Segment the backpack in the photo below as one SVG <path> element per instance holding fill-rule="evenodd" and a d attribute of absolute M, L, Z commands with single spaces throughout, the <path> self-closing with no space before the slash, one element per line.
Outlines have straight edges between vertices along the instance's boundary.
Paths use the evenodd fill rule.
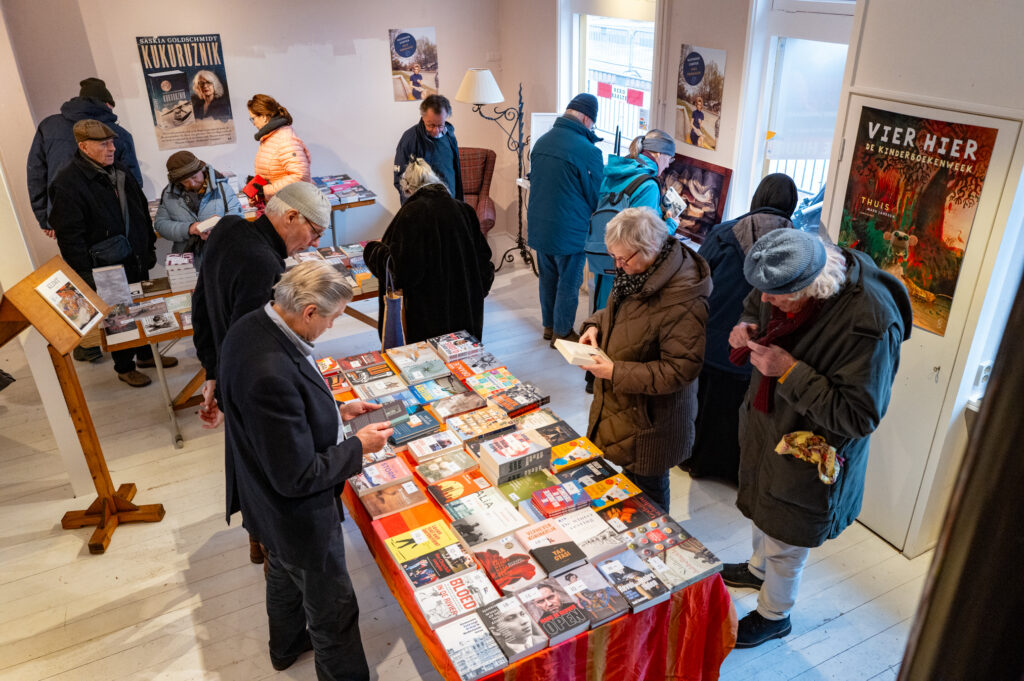
<path fill-rule="evenodd" d="M 636 178 L 620 192 L 610 192 L 600 198 L 596 210 L 591 216 L 587 238 L 585 244 L 585 255 L 590 271 L 595 274 L 614 274 L 616 269 L 613 258 L 608 254 L 604 239 L 606 227 L 609 221 L 630 206 L 632 196 L 644 182 L 649 180 L 657 183 L 657 178 L 646 174 L 642 174 Z"/>

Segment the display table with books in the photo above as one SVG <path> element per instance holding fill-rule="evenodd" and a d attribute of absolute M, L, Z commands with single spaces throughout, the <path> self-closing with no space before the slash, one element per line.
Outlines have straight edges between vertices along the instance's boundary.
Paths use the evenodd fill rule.
<path fill-rule="evenodd" d="M 339 402 L 359 398 L 383 405 L 350 426 L 353 432 L 370 421 L 390 422 L 395 431 L 384 451 L 364 455 L 363 470 L 347 484 L 342 497 L 391 590 L 440 675 L 452 681 L 511 678 L 536 679 L 717 678 L 719 666 L 736 641 L 736 613 L 719 574 L 722 565 L 708 549 L 646 496 L 592 443 L 555 414 L 543 389 L 520 381 L 464 331 L 382 352 L 372 351 L 344 358 L 322 357 L 316 362 Z"/>
<path fill-rule="evenodd" d="M 363 249 L 367 242 L 356 243 L 340 246 L 321 247 L 300 252 L 286 259 L 286 269 L 290 269 L 301 262 L 311 260 L 323 260 L 332 265 L 345 276 L 346 282 L 352 289 L 354 296 L 351 303 L 369 299 L 376 299 L 378 295 L 379 283 L 366 266 L 362 257 Z M 377 320 L 349 305 L 345 308 L 344 313 L 373 328 L 377 329 Z"/>

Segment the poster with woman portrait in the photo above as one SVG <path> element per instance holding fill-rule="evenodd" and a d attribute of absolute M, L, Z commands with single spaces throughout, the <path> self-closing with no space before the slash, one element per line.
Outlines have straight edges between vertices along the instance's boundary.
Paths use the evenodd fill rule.
<path fill-rule="evenodd" d="M 394 101 L 417 101 L 439 92 L 438 61 L 435 27 L 389 29 L 389 40 Z"/>
<path fill-rule="evenodd" d="M 913 307 L 914 325 L 939 335 L 944 335 L 964 256 L 998 131 L 993 128 L 921 117 L 866 107 L 862 109 L 840 224 L 839 243 L 865 252 L 882 268 L 899 278 L 907 287 Z"/>
<path fill-rule="evenodd" d="M 137 37 L 137 41 L 143 74 L 148 95 L 159 149 L 168 150 L 232 143 L 236 140 L 221 43 L 219 34 Z"/>
<path fill-rule="evenodd" d="M 680 62 L 677 83 L 677 108 L 675 138 L 695 146 L 713 150 L 717 148 L 723 99 L 726 51 L 683 44 L 681 48 Z"/>

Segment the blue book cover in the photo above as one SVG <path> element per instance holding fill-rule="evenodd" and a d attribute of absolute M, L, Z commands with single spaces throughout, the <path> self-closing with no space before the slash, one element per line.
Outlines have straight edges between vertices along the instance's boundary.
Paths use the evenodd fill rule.
<path fill-rule="evenodd" d="M 411 441 L 431 434 L 440 430 L 440 423 L 425 409 L 421 409 L 410 415 L 408 421 L 396 424 L 390 440 L 397 445 L 404 444 Z"/>

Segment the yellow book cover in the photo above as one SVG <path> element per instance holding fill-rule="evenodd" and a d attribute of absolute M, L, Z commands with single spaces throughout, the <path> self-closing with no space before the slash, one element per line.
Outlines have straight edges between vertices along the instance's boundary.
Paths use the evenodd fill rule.
<path fill-rule="evenodd" d="M 552 447 L 551 456 L 551 467 L 554 472 L 559 472 L 566 469 L 577 466 L 591 460 L 602 456 L 603 452 L 586 437 L 578 437 L 570 441 Z"/>
<path fill-rule="evenodd" d="M 438 520 L 428 524 L 386 539 L 385 544 L 398 565 L 458 542 L 458 538 L 448 524 L 443 520 Z"/>
<path fill-rule="evenodd" d="M 640 489 L 623 474 L 618 474 L 585 487 L 584 491 L 592 498 L 591 506 L 598 510 L 609 507 L 640 493 Z"/>

